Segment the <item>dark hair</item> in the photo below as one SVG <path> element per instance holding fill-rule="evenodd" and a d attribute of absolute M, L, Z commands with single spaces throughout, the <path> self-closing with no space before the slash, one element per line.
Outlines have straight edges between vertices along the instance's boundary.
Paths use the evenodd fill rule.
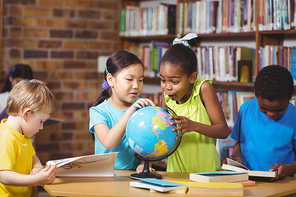
<path fill-rule="evenodd" d="M 164 63 L 168 62 L 174 65 L 178 66 L 183 69 L 180 71 L 190 76 L 193 72 L 197 72 L 197 60 L 196 55 L 192 49 L 182 44 L 174 44 L 166 51 L 161 60 L 160 63 L 159 67 L 161 67 Z"/>
<path fill-rule="evenodd" d="M 267 100 L 272 101 L 286 99 L 291 99 L 292 95 L 293 95 L 294 91 L 293 79 L 290 72 L 285 68 L 278 65 L 271 65 L 263 68 L 258 74 L 256 78 L 254 86 L 255 92 L 256 97 L 260 97 Z"/>
<path fill-rule="evenodd" d="M 30 66 L 25 64 L 18 64 L 14 65 L 8 74 L 3 87 L 2 89 L 2 93 L 5 92 L 10 91 L 12 89 L 10 80 L 9 79 L 10 75 L 13 79 L 16 78 L 29 79 L 29 80 L 33 78 L 33 72 Z"/>
<path fill-rule="evenodd" d="M 140 59 L 135 55 L 126 51 L 117 51 L 113 53 L 112 53 L 110 57 L 107 60 L 106 65 L 107 71 L 115 77 L 121 70 L 130 66 L 133 64 L 141 64 L 144 69 L 144 66 Z M 109 89 L 103 89 L 103 90 L 94 103 L 94 107 L 95 106 L 103 102 L 106 98 L 110 98 L 112 94 L 112 92 L 111 88 L 107 88 Z M 105 71 L 105 81 L 107 74 L 105 69 Z"/>

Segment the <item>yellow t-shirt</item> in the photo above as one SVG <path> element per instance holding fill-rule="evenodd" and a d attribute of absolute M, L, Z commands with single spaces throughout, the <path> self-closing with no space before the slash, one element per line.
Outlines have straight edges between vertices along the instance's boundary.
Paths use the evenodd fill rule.
<path fill-rule="evenodd" d="M 183 135 L 179 146 L 175 152 L 170 156 L 168 157 L 167 170 L 169 172 L 204 172 L 215 171 L 219 169 L 219 156 L 215 146 L 216 142 L 216 139 L 205 136 L 196 132 L 188 132 Z M 179 116 L 184 116 L 193 121 L 209 125 L 213 125 L 212 124 L 206 109 L 203 104 L 200 97 L 200 88 L 202 84 L 206 81 L 211 82 L 211 80 L 203 79 L 199 79 L 195 81 L 191 96 L 186 102 L 182 104 L 178 104 L 165 95 L 165 100 L 167 105 Z"/>
<path fill-rule="evenodd" d="M 0 170 L 7 170 L 16 172 L 22 174 L 28 175 L 32 169 L 33 162 L 32 158 L 35 153 L 34 149 L 31 142 L 31 139 L 26 137 L 11 127 L 5 124 L 6 119 L 1 121 L 0 128 Z M 24 187 L 8 186 L 0 183 L 0 196 L 2 197 L 6 196 L 15 197 L 24 197 L 31 196 L 32 191 L 32 187 Z"/>

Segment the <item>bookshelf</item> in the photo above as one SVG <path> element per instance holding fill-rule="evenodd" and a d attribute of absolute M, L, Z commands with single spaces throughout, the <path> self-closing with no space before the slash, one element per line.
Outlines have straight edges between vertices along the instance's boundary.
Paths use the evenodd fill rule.
<path fill-rule="evenodd" d="M 268 46 L 284 46 L 291 47 L 296 46 L 296 41 L 295 37 L 296 33 L 296 21 L 293 28 L 291 24 L 291 29 L 278 29 L 272 28 L 268 30 L 261 28 L 262 18 L 262 8 L 263 2 L 268 2 L 264 0 L 246 0 L 250 2 L 253 1 L 254 9 L 254 20 L 253 18 L 254 25 L 250 31 L 244 32 L 231 32 L 209 33 L 198 33 L 197 43 L 197 47 L 218 45 L 237 46 L 247 46 L 255 49 L 255 57 L 253 65 L 253 81 L 258 73 L 260 62 L 260 55 L 259 57 L 260 48 Z M 143 36 L 131 36 L 127 37 L 123 36 L 119 36 L 119 50 L 124 50 L 129 47 L 139 46 L 142 42 L 149 42 L 153 40 L 158 41 L 172 42 L 174 38 L 178 37 L 179 38 L 184 36 L 184 33 L 180 33 L 178 20 L 179 14 L 179 7 L 176 5 L 176 33 L 167 35 Z M 217 92 L 240 91 L 253 91 L 253 82 L 244 83 L 231 81 L 232 82 L 223 82 L 214 80 L 213 85 Z M 156 3 L 163 2 L 167 2 L 169 1 L 146 0 L 119 0 L 119 11 L 128 5 L 139 6 L 141 2 L 151 2 Z M 145 85 L 147 84 L 151 86 L 159 86 L 160 82 L 160 79 L 156 77 L 145 77 L 144 81 Z M 197 2 L 194 0 L 174 0 L 175 4 L 184 3 Z M 232 0 L 216 0 L 226 2 Z M 296 19 L 296 12 L 294 10 L 295 14 L 294 18 Z M 293 77 L 292 69 L 290 70 Z M 276 1 L 268 1 L 272 3 Z M 296 72 L 295 74 L 295 82 L 296 80 Z M 296 95 L 296 90 L 293 94 Z M 237 0 L 242 2 L 244 0 Z M 296 4 L 294 9 L 296 10 Z M 296 62 L 292 63 L 296 65 Z M 232 144 L 228 146 L 232 147 Z M 290 19 L 291 23 L 292 19 Z"/>
<path fill-rule="evenodd" d="M 218 43 L 221 42 L 227 43 L 233 46 L 238 45 L 245 45 L 244 40 L 248 40 L 251 46 L 255 48 L 255 56 L 253 74 L 253 81 L 258 72 L 259 57 L 258 52 L 260 47 L 264 47 L 268 45 L 286 46 L 284 45 L 296 46 L 296 42 L 293 37 L 296 33 L 295 26 L 290 29 L 280 30 L 272 30 L 277 28 L 273 26 L 271 30 L 263 30 L 258 27 L 262 23 L 262 4 L 267 1 L 259 0 L 257 1 L 253 0 L 246 0 L 253 3 L 255 13 L 253 21 L 255 25 L 249 31 L 245 32 L 236 32 L 238 33 L 231 32 L 211 33 L 205 34 L 207 33 L 198 34 L 199 37 L 197 38 L 198 46 L 205 46 L 209 42 L 213 41 Z M 122 36 L 119 37 L 119 49 L 124 50 L 129 47 L 135 46 L 139 46 L 142 42 L 148 42 L 152 40 L 159 41 L 172 42 L 175 37 L 180 37 L 185 35 L 180 33 L 178 29 L 179 25 L 179 20 L 178 19 L 179 15 L 179 10 L 178 3 L 184 3 L 197 2 L 194 0 L 170 0 L 164 1 L 158 0 L 120 0 L 118 9 L 119 11 L 127 6 L 141 6 L 141 2 L 142 3 L 152 2 L 152 5 L 158 4 L 161 2 L 176 4 L 176 30 L 175 34 L 148 36 L 128 36 L 130 37 Z M 247 86 L 248 91 L 253 88 L 249 88 L 250 84 L 238 83 L 228 82 L 230 83 L 221 82 L 217 81 L 213 84 L 218 88 L 217 91 L 223 89 L 223 91 L 229 88 L 237 90 L 245 90 Z M 157 85 L 159 81 L 152 78 L 147 78 L 145 81 L 149 84 L 153 84 Z M 222 1 L 227 2 L 226 0 Z M 292 22 L 292 19 L 289 20 Z M 288 41 L 284 42 L 288 39 Z"/>

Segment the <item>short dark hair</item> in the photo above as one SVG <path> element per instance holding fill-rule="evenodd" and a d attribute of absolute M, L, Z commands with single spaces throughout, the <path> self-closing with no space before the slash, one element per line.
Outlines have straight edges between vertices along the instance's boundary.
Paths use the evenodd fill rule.
<path fill-rule="evenodd" d="M 294 92 L 294 88 L 293 79 L 291 73 L 285 68 L 278 65 L 270 65 L 265 67 L 258 73 L 258 74 L 256 78 L 254 86 L 255 92 L 256 97 L 260 97 L 267 100 L 271 101 L 287 99 L 291 99 L 292 96 Z"/>
<path fill-rule="evenodd" d="M 29 79 L 29 80 L 33 78 L 33 72 L 30 66 L 25 64 L 17 64 L 13 66 L 8 74 L 1 92 L 3 92 L 10 91 L 12 88 L 11 83 L 9 79 L 10 75 L 14 80 L 16 78 Z"/>
<path fill-rule="evenodd" d="M 168 62 L 172 64 L 173 65 L 179 66 L 182 70 L 179 71 L 182 72 L 190 76 L 192 73 L 197 72 L 197 59 L 196 55 L 192 49 L 188 47 L 183 44 L 176 44 L 172 46 L 166 51 L 161 60 L 160 63 L 159 67 L 161 67 L 164 63 Z"/>

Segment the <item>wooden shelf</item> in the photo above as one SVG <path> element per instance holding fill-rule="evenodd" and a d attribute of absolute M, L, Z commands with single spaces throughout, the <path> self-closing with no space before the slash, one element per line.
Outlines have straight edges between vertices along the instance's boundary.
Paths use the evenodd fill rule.
<path fill-rule="evenodd" d="M 159 40 L 163 40 L 174 39 L 175 37 L 174 33 L 169 35 L 163 35 L 147 36 L 136 36 L 120 37 L 120 39 L 130 41 L 144 41 Z"/>
<path fill-rule="evenodd" d="M 227 91 L 231 90 L 240 91 L 254 91 L 254 83 L 250 83 L 234 82 L 225 82 L 213 81 L 213 83 L 212 83 L 216 90 L 217 91 Z"/>
<path fill-rule="evenodd" d="M 263 35 L 278 34 L 296 34 L 296 30 L 272 30 L 270 31 L 259 31 L 259 34 Z"/>
<path fill-rule="evenodd" d="M 220 33 L 204 34 L 198 34 L 198 37 L 212 37 L 210 38 L 215 37 L 230 37 L 237 36 L 235 37 L 250 36 L 254 36 L 255 38 L 256 32 L 254 31 L 250 32 L 246 32 L 230 33 Z"/>

